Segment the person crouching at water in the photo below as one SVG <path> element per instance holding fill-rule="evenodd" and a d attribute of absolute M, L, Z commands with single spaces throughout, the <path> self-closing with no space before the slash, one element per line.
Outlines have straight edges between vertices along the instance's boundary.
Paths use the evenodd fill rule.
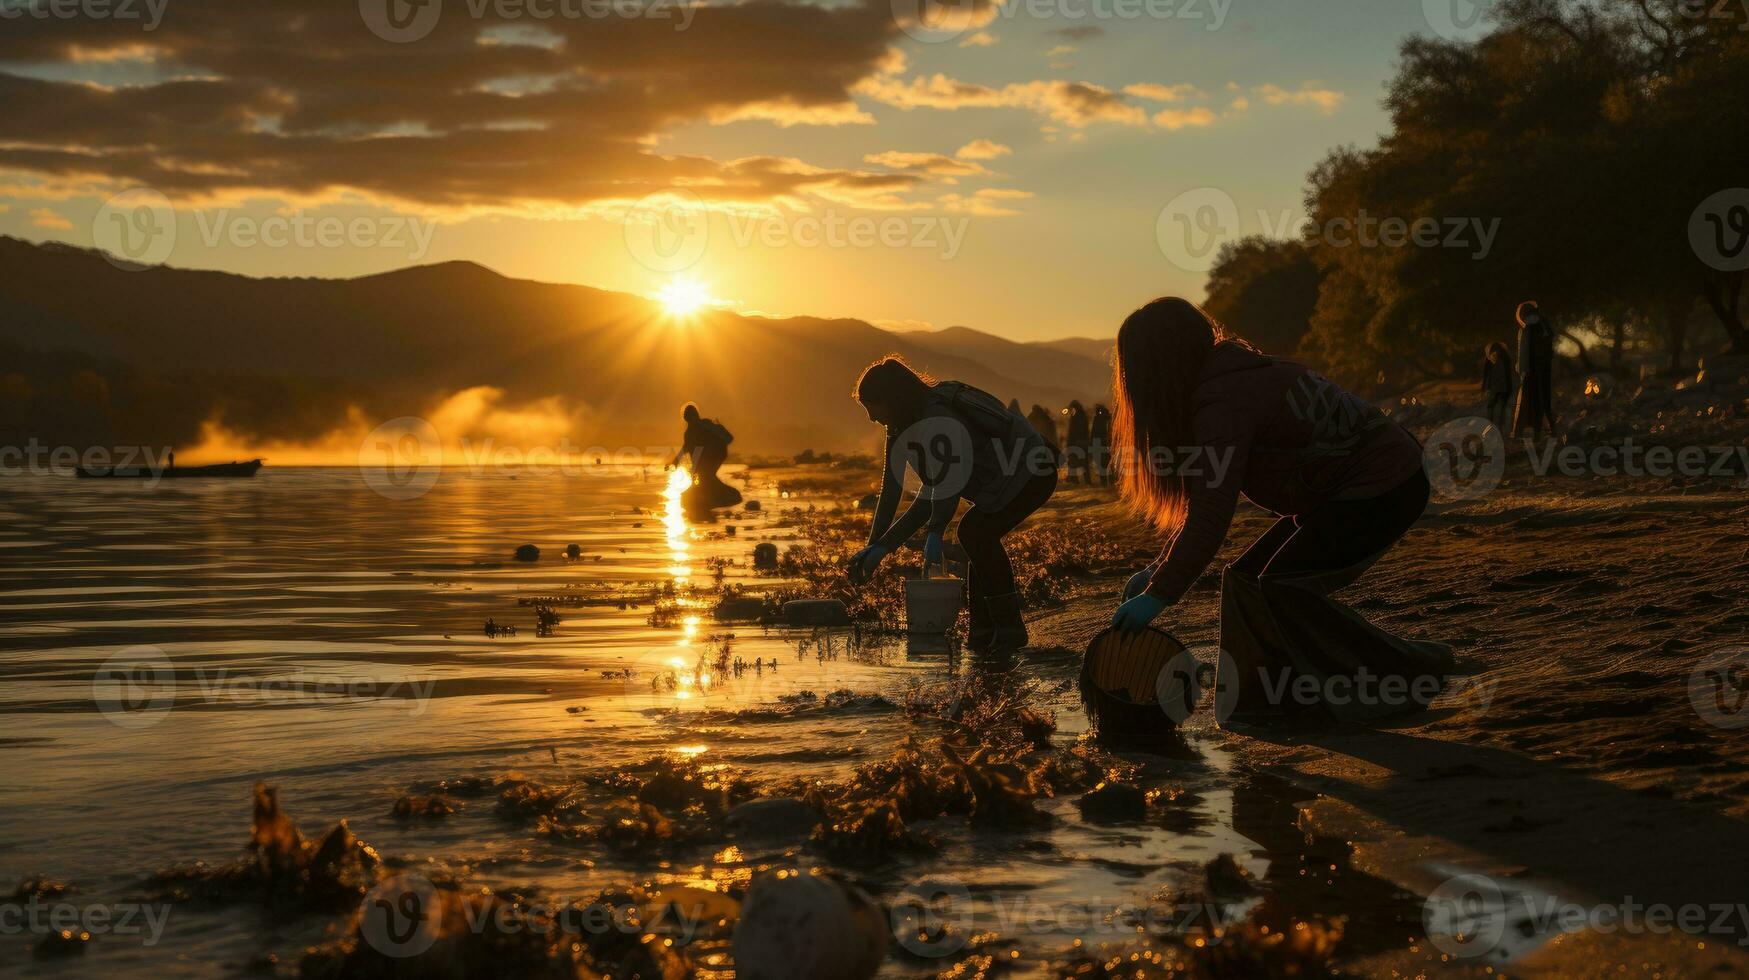
<path fill-rule="evenodd" d="M 731 506 L 740 502 L 740 493 L 720 480 L 718 472 L 726 460 L 728 448 L 734 437 L 718 420 L 703 417 L 695 404 L 689 403 L 683 408 L 683 418 L 686 424 L 681 448 L 667 468 L 671 469 L 690 458 L 694 486 L 688 490 L 698 504 L 705 507 Z"/>
<path fill-rule="evenodd" d="M 1210 563 L 1229 532 L 1240 493 L 1280 518 L 1222 574 L 1219 647 L 1236 668 L 1237 696 L 1222 706 L 1248 715 L 1284 713 L 1316 705 L 1338 720 L 1363 720 L 1424 706 L 1441 688 L 1452 663 L 1449 646 L 1401 638 L 1369 623 L 1328 593 L 1355 580 L 1416 522 L 1430 498 L 1422 451 L 1415 438 L 1372 405 L 1298 364 L 1272 358 L 1227 335 L 1197 306 L 1181 298 L 1163 298 L 1132 313 L 1121 326 L 1115 369 L 1114 449 L 1123 497 L 1169 537 L 1158 562 L 1132 577 L 1111 625 L 1120 631 L 1138 631 L 1179 600 Z"/>
<path fill-rule="evenodd" d="M 925 565 L 941 561 L 943 535 L 963 499 L 973 504 L 958 524 L 958 540 L 967 553 L 968 647 L 977 652 L 1000 654 L 1023 648 L 1028 640 L 1013 569 L 1001 539 L 1049 499 L 1057 484 L 1057 455 L 1026 419 L 980 389 L 954 381 L 935 382 L 919 374 L 896 355 L 877 362 L 863 372 L 853 393 L 872 421 L 886 427 L 882 485 L 867 545 L 850 560 L 849 575 L 855 583 L 869 578 L 884 557 L 926 527 Z M 923 484 L 911 506 L 894 521 L 908 465 Z"/>

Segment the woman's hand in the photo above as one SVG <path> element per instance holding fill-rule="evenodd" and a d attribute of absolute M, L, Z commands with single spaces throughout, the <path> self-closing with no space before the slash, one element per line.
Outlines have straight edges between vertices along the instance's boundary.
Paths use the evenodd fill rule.
<path fill-rule="evenodd" d="M 1112 628 L 1120 632 L 1130 633 L 1137 632 L 1148 626 L 1165 609 L 1165 603 L 1156 597 L 1145 592 L 1124 602 L 1115 612 L 1111 624 Z"/>
<path fill-rule="evenodd" d="M 871 544 L 858 552 L 849 560 L 848 575 L 851 581 L 859 584 L 871 576 L 890 549 L 880 544 Z"/>
<path fill-rule="evenodd" d="M 925 564 L 938 564 L 942 562 L 944 549 L 942 531 L 932 530 L 926 534 L 923 550 Z"/>

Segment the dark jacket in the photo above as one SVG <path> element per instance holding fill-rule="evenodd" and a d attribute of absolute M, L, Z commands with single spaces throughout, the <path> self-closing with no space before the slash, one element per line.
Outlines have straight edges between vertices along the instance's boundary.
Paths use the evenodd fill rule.
<path fill-rule="evenodd" d="M 1055 454 L 1027 419 L 1007 409 L 1001 402 L 973 386 L 947 381 L 933 385 L 922 418 L 898 432 L 888 428 L 882 486 L 872 523 L 870 541 L 895 549 L 926 524 L 932 530 L 944 530 L 957 511 L 961 498 L 986 510 L 999 510 L 1015 499 L 1034 475 L 1055 472 Z M 911 507 L 896 522 L 892 519 L 903 489 L 903 474 L 909 467 L 923 483 Z"/>
<path fill-rule="evenodd" d="M 1297 363 L 1275 359 L 1232 343 L 1221 343 L 1203 367 L 1196 390 L 1194 428 L 1198 460 L 1179 459 L 1188 495 L 1186 521 L 1160 558 L 1147 591 L 1170 604 L 1177 601 L 1214 558 L 1230 527 L 1240 494 L 1277 515 L 1301 515 L 1327 501 L 1368 499 L 1395 488 L 1422 468 L 1422 448 L 1412 435 L 1374 406 Z"/>
<path fill-rule="evenodd" d="M 1482 388 L 1486 393 L 1510 393 L 1514 387 L 1512 363 L 1510 357 L 1503 357 L 1498 363 L 1484 360 L 1482 368 Z"/>
<path fill-rule="evenodd" d="M 1539 312 L 1529 317 L 1519 331 L 1518 340 L 1519 391 L 1514 416 L 1514 431 L 1553 425 L 1552 386 L 1554 331 L 1548 319 Z"/>

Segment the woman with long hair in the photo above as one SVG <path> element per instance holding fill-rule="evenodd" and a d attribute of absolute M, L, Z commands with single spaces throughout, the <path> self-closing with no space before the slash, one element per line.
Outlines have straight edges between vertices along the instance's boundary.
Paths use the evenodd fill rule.
<path fill-rule="evenodd" d="M 1161 558 L 1131 579 L 1111 625 L 1120 630 L 1139 630 L 1180 599 L 1211 562 L 1226 537 L 1241 493 L 1279 518 L 1222 576 L 1221 648 L 1235 670 L 1227 675 L 1238 687 L 1221 706 L 1251 714 L 1273 714 L 1315 706 L 1340 719 L 1366 719 L 1422 706 L 1440 691 L 1451 661 L 1448 646 L 1400 638 L 1371 624 L 1328 594 L 1354 581 L 1413 525 L 1428 503 L 1430 490 L 1417 440 L 1375 407 L 1298 364 L 1271 357 L 1226 334 L 1199 306 L 1179 298 L 1162 298 L 1130 314 L 1119 332 L 1114 370 L 1114 454 L 1124 499 L 1168 537 Z"/>
<path fill-rule="evenodd" d="M 944 533 L 963 499 L 973 504 L 959 522 L 958 539 L 967 554 L 967 598 L 970 617 L 969 647 L 975 651 L 1002 655 L 1023 647 L 1028 640 L 1012 566 L 1001 539 L 1049 499 L 1057 483 L 1056 455 L 1024 417 L 987 393 L 960 382 L 931 380 L 912 369 L 901 357 L 889 356 L 868 367 L 859 378 L 854 393 L 872 421 L 886 427 L 882 485 L 867 545 L 850 560 L 849 575 L 854 582 L 868 578 L 886 555 L 926 527 L 925 564 L 941 561 Z M 912 505 L 895 521 L 907 466 L 916 473 L 922 485 Z"/>

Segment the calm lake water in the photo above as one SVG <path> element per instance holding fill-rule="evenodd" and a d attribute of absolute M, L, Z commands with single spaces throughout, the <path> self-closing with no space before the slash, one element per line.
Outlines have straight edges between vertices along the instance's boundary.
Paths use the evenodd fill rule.
<path fill-rule="evenodd" d="M 955 667 L 944 657 L 907 653 L 903 646 L 850 649 L 844 638 L 737 626 L 735 656 L 779 663 L 706 689 L 655 690 L 651 678 L 694 665 L 712 635 L 729 631 L 698 608 L 670 629 L 649 626 L 649 604 L 568 606 L 552 636 L 536 636 L 533 610 L 516 599 L 540 595 L 596 596 L 671 582 L 713 584 L 712 559 L 732 559 L 728 581 L 743 578 L 755 542 L 790 543 L 794 532 L 771 525 L 786 506 L 840 506 L 839 501 L 788 499 L 755 479 L 745 490 L 765 508 L 694 528 L 676 511 L 659 465 L 646 472 L 603 468 L 600 475 L 445 471 L 430 491 L 410 499 L 385 498 L 350 469 L 265 469 L 255 480 L 107 481 L 25 477 L 5 481 L 0 517 L 0 895 L 36 873 L 73 884 L 67 902 L 82 909 L 123 905 L 141 897 L 144 876 L 174 863 L 232 861 L 247 842 L 251 784 L 266 779 L 308 836 L 343 818 L 376 848 L 494 887 L 540 886 L 549 895 L 584 898 L 606 883 L 656 880 L 722 884 L 748 875 L 754 857 L 730 848 L 705 863 L 653 866 L 594 849 L 545 842 L 496 818 L 483 800 L 444 821 L 401 823 L 388 814 L 398 796 L 439 779 L 517 771 L 549 782 L 669 752 L 702 757 L 769 777 L 836 774 L 886 755 L 908 728 L 903 711 L 851 709 L 756 721 L 735 713 L 801 690 L 878 692 L 895 701 L 909 684 L 943 681 Z M 1101 827 L 1081 821 L 1070 800 L 1050 800 L 1054 828 L 1018 836 L 948 829 L 927 874 L 962 877 L 984 903 L 1020 895 L 1035 903 L 1139 903 L 1225 850 L 1261 874 L 1267 863 L 1257 843 L 1234 830 L 1233 792 L 1220 754 L 1204 747 L 1177 778 L 1200 794 L 1194 827 Z M 323 940 L 333 918 L 288 917 L 253 908 L 172 907 L 159 936 L 99 934 L 79 959 L 33 960 L 30 934 L 0 932 L 0 970 L 46 975 L 230 975 L 265 953 L 293 965 L 302 946 Z M 1125 938 L 1121 921 L 1032 928 L 1025 952 L 1064 951 L 1073 938 Z M 1058 703 L 1061 737 L 1071 738 L 1086 725 L 1069 696 Z M 870 881 L 890 894 L 923 873 L 913 867 Z M 529 542 L 543 549 L 540 562 L 515 562 L 512 550 Z M 519 627 L 516 637 L 486 637 L 486 618 Z M 892 974 L 931 973 L 930 964 L 889 960 Z"/>

